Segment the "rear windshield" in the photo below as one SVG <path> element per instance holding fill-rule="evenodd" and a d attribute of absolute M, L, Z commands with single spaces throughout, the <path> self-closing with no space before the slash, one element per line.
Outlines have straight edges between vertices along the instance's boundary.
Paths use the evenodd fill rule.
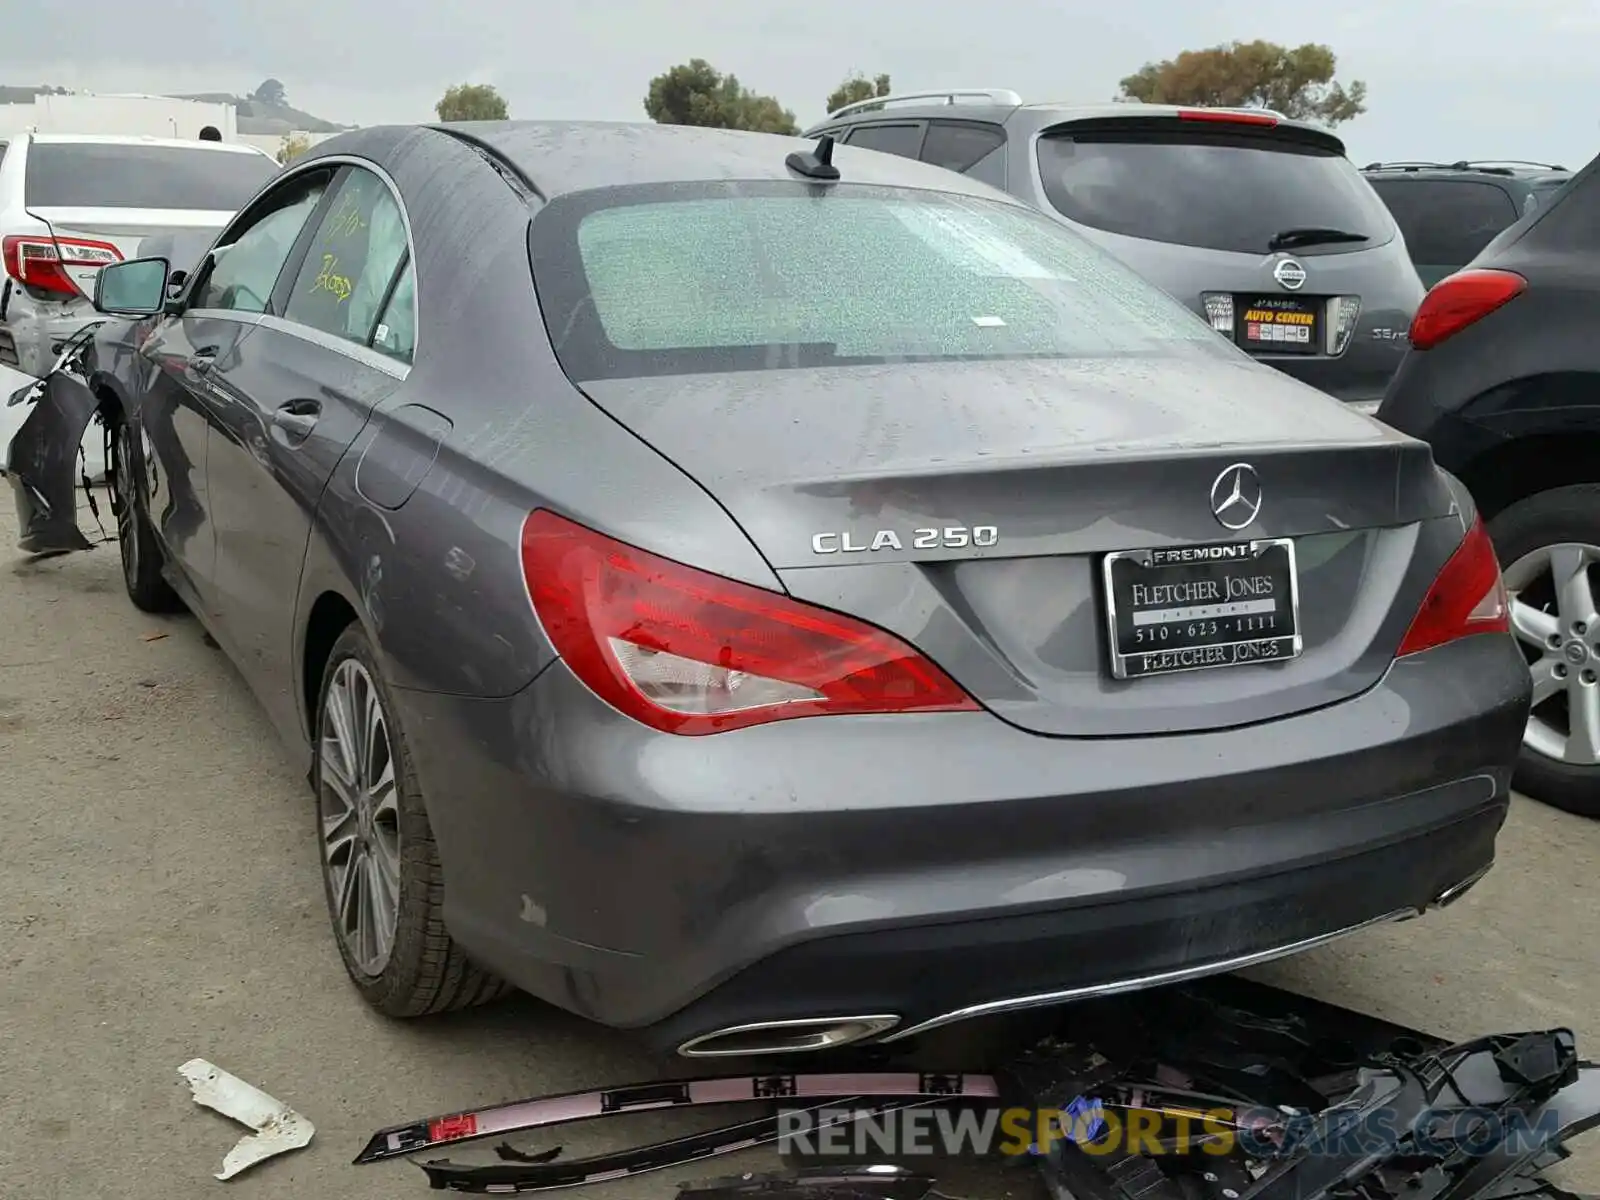
<path fill-rule="evenodd" d="M 1024 206 L 943 193 L 841 184 L 820 191 L 795 183 L 620 187 L 559 198 L 536 215 L 530 234 L 540 300 L 563 368 L 574 380 L 891 362 L 1061 358 L 1216 352 L 1224 343 L 1195 315 L 1079 236 Z"/>
<path fill-rule="evenodd" d="M 266 155 L 197 148 L 128 144 L 34 143 L 27 149 L 24 203 L 30 208 L 77 207 L 236 211 L 277 171 L 277 164 Z"/>
<path fill-rule="evenodd" d="M 1492 183 L 1461 179 L 1373 179 L 1372 185 L 1396 219 L 1413 261 L 1421 265 L 1461 267 L 1470 261 L 1502 230 L 1521 216 L 1517 204 L 1506 190 Z"/>
<path fill-rule="evenodd" d="M 1341 154 L 1289 140 L 1234 135 L 1146 135 L 1129 133 L 1115 136 L 1050 134 L 1038 140 L 1038 158 L 1044 191 L 1050 204 L 1068 218 L 1094 228 L 1134 237 L 1216 250 L 1265 254 L 1274 235 L 1292 229 L 1324 228 L 1366 235 L 1371 241 L 1291 246 L 1298 256 L 1346 252 L 1381 244 L 1392 239 L 1392 225 L 1383 207 L 1354 166 Z"/>

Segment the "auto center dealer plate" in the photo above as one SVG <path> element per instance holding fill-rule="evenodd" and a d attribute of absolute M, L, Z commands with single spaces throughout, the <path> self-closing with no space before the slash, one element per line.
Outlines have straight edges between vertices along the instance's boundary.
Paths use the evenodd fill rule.
<path fill-rule="evenodd" d="M 1116 552 L 1106 555 L 1103 570 L 1113 675 L 1118 679 L 1283 660 L 1299 656 L 1303 646 L 1298 621 L 1298 586 L 1294 543 L 1288 538 Z"/>

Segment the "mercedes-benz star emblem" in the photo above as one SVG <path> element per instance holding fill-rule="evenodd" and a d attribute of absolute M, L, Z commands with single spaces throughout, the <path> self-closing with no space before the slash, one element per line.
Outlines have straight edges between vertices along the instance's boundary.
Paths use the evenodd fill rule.
<path fill-rule="evenodd" d="M 1307 279 L 1306 269 L 1294 259 L 1284 258 L 1275 265 L 1273 272 L 1274 278 L 1284 289 L 1293 291 L 1300 289 L 1305 283 Z"/>
<path fill-rule="evenodd" d="M 1262 504 L 1262 489 L 1256 470 L 1249 463 L 1235 463 L 1225 468 L 1216 478 L 1211 487 L 1210 498 L 1212 512 L 1222 527 L 1231 530 L 1240 530 L 1250 525 L 1258 517 Z"/>

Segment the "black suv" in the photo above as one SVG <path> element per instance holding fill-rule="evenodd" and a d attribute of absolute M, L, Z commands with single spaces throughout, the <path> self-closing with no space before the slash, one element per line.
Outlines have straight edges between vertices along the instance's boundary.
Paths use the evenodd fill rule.
<path fill-rule="evenodd" d="M 1571 177 L 1566 169 L 1556 165 L 1502 161 L 1464 161 L 1448 164 L 1417 162 L 1372 163 L 1362 171 L 1396 219 L 1421 278 L 1428 288 L 1471 261 L 1499 232 L 1548 201 Z"/>
<path fill-rule="evenodd" d="M 1432 288 L 1409 328 L 1411 345 L 1377 413 L 1380 420 L 1431 443 L 1435 460 L 1467 484 L 1488 522 L 1512 598 L 1512 622 L 1534 677 L 1534 699 L 1515 782 L 1522 792 L 1572 812 L 1600 818 L 1600 335 L 1600 163 L 1598 157 L 1526 215 L 1494 237 L 1470 263 Z"/>

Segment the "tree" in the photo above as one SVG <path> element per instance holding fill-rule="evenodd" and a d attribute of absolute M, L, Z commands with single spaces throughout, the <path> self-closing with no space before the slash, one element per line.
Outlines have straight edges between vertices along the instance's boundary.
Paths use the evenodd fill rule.
<path fill-rule="evenodd" d="M 507 103 L 492 85 L 482 84 L 460 84 L 449 87 L 436 105 L 435 110 L 440 120 L 446 122 L 507 120 L 509 115 Z"/>
<path fill-rule="evenodd" d="M 274 78 L 268 78 L 261 83 L 252 94 L 250 98 L 265 105 L 281 107 L 287 106 L 287 100 L 285 88 L 281 81 Z"/>
<path fill-rule="evenodd" d="M 799 132 L 794 112 L 783 108 L 774 97 L 757 94 L 744 87 L 735 76 L 717 71 L 705 60 L 697 58 L 671 68 L 650 81 L 644 104 L 646 114 L 656 123 L 757 131 L 794 136 Z"/>
<path fill-rule="evenodd" d="M 1293 119 L 1311 119 L 1332 127 L 1365 113 L 1366 84 L 1357 80 L 1346 86 L 1333 82 L 1337 58 L 1329 46 L 1309 43 L 1292 49 L 1260 40 L 1247 43 L 1237 41 L 1203 50 L 1182 52 L 1174 59 L 1148 64 L 1119 83 L 1124 98 L 1150 103 L 1189 104 L 1228 107 L 1256 106 L 1269 108 Z"/>
<path fill-rule="evenodd" d="M 277 151 L 276 158 L 280 165 L 286 165 L 307 152 L 312 147 L 309 138 L 302 133 L 292 133 L 284 136 Z"/>
<path fill-rule="evenodd" d="M 845 78 L 828 96 L 825 111 L 831 113 L 846 105 L 873 98 L 890 95 L 890 74 L 880 74 L 869 80 L 858 72 Z"/>

